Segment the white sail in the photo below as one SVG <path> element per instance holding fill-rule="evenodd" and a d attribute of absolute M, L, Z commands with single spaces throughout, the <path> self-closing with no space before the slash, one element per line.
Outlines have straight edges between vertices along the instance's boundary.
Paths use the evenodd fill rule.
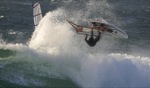
<path fill-rule="evenodd" d="M 33 4 L 33 12 L 34 24 L 35 28 L 36 28 L 42 18 L 42 16 L 41 7 L 39 2 L 37 2 Z"/>

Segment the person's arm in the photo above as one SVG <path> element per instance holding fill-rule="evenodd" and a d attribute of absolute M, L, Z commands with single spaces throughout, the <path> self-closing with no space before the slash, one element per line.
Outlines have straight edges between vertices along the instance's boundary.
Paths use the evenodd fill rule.
<path fill-rule="evenodd" d="M 87 40 L 87 36 L 89 35 L 86 35 L 85 40 L 86 42 Z"/>
<path fill-rule="evenodd" d="M 93 37 L 93 30 L 91 30 L 91 37 Z"/>
<path fill-rule="evenodd" d="M 101 32 L 99 32 L 99 33 L 95 39 L 95 42 L 99 41 L 101 34 Z"/>

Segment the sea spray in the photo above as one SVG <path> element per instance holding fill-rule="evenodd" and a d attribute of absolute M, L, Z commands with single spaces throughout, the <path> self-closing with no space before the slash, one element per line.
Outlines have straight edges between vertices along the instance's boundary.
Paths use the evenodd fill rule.
<path fill-rule="evenodd" d="M 53 11 L 47 13 L 41 21 L 39 25 L 35 30 L 31 39 L 28 46 L 21 44 L 2 44 L 2 47 L 7 49 L 11 51 L 16 51 L 16 53 L 4 58 L 0 58 L 0 79 L 4 80 L 8 82 L 20 85 L 33 87 L 38 86 L 43 87 L 74 87 L 76 88 L 77 86 L 85 88 L 90 87 L 126 87 L 130 88 L 137 87 L 150 87 L 149 80 L 150 82 L 149 72 L 150 74 L 149 62 L 150 58 L 138 55 L 127 54 L 126 48 L 119 47 L 125 43 L 120 43 L 120 40 L 111 37 L 106 35 L 102 37 L 101 41 L 98 42 L 96 46 L 92 48 L 88 46 L 84 40 L 85 36 L 77 35 L 74 30 L 66 21 L 66 19 L 70 19 L 76 23 L 80 23 L 79 19 L 98 18 L 102 16 L 108 20 L 117 24 L 121 24 L 115 20 L 116 18 L 111 5 L 107 3 L 107 0 L 103 0 L 98 2 L 94 1 L 85 2 L 83 6 L 85 6 L 84 9 L 80 7 L 82 3 L 77 2 L 78 5 L 73 4 L 67 4 L 70 8 L 61 7 Z M 125 52 L 122 53 L 118 50 L 113 53 L 111 51 L 117 48 L 121 48 L 119 49 Z M 96 12 L 100 12 L 96 15 L 95 14 Z M 93 9 L 90 7 L 94 7 Z"/>

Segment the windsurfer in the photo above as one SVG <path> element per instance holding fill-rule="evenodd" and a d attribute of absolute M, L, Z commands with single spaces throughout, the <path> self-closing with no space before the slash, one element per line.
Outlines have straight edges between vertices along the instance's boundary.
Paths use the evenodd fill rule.
<path fill-rule="evenodd" d="M 85 40 L 89 46 L 94 47 L 99 40 L 101 35 L 101 32 L 99 32 L 97 36 L 94 38 L 93 31 L 92 29 L 91 31 L 91 35 L 89 39 L 88 40 L 88 35 L 86 35 Z"/>

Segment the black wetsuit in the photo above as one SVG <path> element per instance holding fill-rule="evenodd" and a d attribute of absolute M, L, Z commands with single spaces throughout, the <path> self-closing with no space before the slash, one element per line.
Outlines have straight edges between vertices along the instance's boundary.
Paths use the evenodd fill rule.
<path fill-rule="evenodd" d="M 93 36 L 93 32 L 92 32 L 90 37 L 88 41 L 87 36 L 89 35 L 86 35 L 85 40 L 89 46 L 94 47 L 99 40 L 100 38 L 100 33 L 101 35 L 100 31 L 99 33 L 96 37 L 95 39 Z"/>

